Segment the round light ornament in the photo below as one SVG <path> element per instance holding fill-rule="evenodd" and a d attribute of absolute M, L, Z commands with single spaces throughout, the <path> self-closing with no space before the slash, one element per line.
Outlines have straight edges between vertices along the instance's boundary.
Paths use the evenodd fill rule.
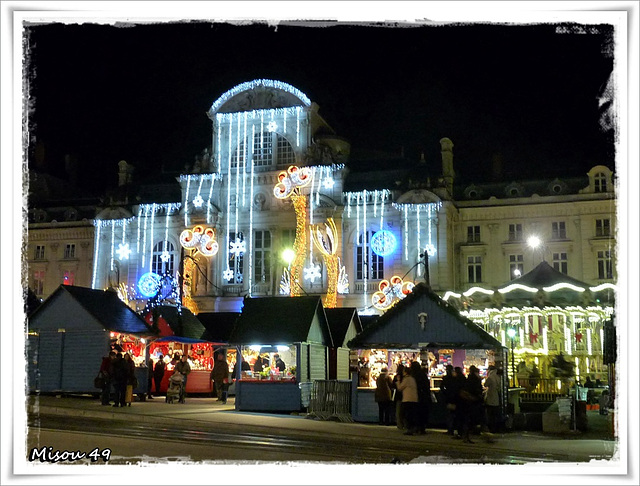
<path fill-rule="evenodd" d="M 389 255 L 395 251 L 397 245 L 397 241 L 395 235 L 391 231 L 385 230 L 379 230 L 372 236 L 371 243 L 371 247 L 374 252 L 378 255 L 383 257 Z"/>
<path fill-rule="evenodd" d="M 139 280 L 137 285 L 140 292 L 143 296 L 150 298 L 155 296 L 158 292 L 160 290 L 161 278 L 159 275 L 153 272 L 149 272 L 142 275 Z"/>

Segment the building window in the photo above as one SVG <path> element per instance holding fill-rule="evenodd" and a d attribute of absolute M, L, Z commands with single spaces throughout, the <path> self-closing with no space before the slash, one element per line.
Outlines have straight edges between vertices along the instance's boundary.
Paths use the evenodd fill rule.
<path fill-rule="evenodd" d="M 510 279 L 514 279 L 518 278 L 523 275 L 524 269 L 524 259 L 523 255 L 519 254 L 520 255 L 509 255 Z"/>
<path fill-rule="evenodd" d="M 598 251 L 597 254 L 598 276 L 599 279 L 613 279 L 612 264 L 612 253 L 609 249 L 604 251 Z"/>
<path fill-rule="evenodd" d="M 566 252 L 560 252 L 558 253 L 553 253 L 552 258 L 553 268 L 558 271 L 564 274 L 568 274 L 568 260 Z"/>
<path fill-rule="evenodd" d="M 152 271 L 157 274 L 163 276 L 166 272 L 173 276 L 175 269 L 175 259 L 176 257 L 174 245 L 168 241 L 161 241 L 156 244 L 153 249 L 152 260 Z"/>
<path fill-rule="evenodd" d="M 384 258 L 371 250 L 370 241 L 373 235 L 373 232 L 368 231 L 359 235 L 356 250 L 356 280 L 364 280 L 364 278 L 375 280 L 383 279 L 384 271 Z M 366 235 L 366 242 L 363 241 L 363 236 Z"/>
<path fill-rule="evenodd" d="M 552 239 L 566 239 L 566 229 L 565 222 L 552 222 Z"/>
<path fill-rule="evenodd" d="M 596 237 L 606 237 L 610 236 L 610 219 L 597 219 L 596 222 Z"/>
<path fill-rule="evenodd" d="M 35 294 L 39 296 L 43 295 L 44 291 L 45 271 L 35 271 L 33 274 L 33 290 Z"/>
<path fill-rule="evenodd" d="M 44 260 L 45 256 L 45 246 L 41 245 L 37 245 L 35 248 L 35 252 L 34 259 L 37 260 Z"/>
<path fill-rule="evenodd" d="M 480 226 L 468 226 L 467 229 L 467 242 L 470 243 L 478 243 L 481 241 L 480 232 Z"/>
<path fill-rule="evenodd" d="M 295 229 L 283 229 L 281 233 L 281 244 L 283 249 L 289 248 L 293 250 L 293 245 L 295 241 Z"/>
<path fill-rule="evenodd" d="M 600 172 L 601 173 L 597 173 L 594 177 L 594 191 L 597 193 L 602 192 L 606 192 L 607 190 L 607 179 L 605 174 Z"/>
<path fill-rule="evenodd" d="M 511 241 L 522 241 L 523 239 L 523 235 L 522 224 L 509 224 L 509 231 L 508 240 Z"/>
<path fill-rule="evenodd" d="M 482 256 L 469 256 L 467 259 L 468 283 L 478 283 L 482 281 Z"/>
<path fill-rule="evenodd" d="M 64 259 L 71 259 L 75 258 L 75 244 L 67 244 L 65 247 L 64 255 Z"/>
<path fill-rule="evenodd" d="M 251 156 L 254 166 L 269 167 L 275 163 L 277 167 L 281 167 L 285 168 L 296 163 L 295 154 L 291 145 L 287 139 L 278 133 L 272 132 L 254 133 Z M 245 143 L 241 142 L 232 157 L 231 162 L 231 167 L 235 169 L 238 165 L 243 169 L 245 158 Z"/>
<path fill-rule="evenodd" d="M 229 284 L 239 284 L 243 283 L 244 263 L 244 252 L 236 251 L 230 251 L 229 254 L 228 267 L 233 273 L 230 279 L 224 280 Z M 230 249 L 237 247 L 245 241 L 243 232 L 236 233 L 232 231 L 229 235 L 229 240 L 228 244 Z"/>
<path fill-rule="evenodd" d="M 62 284 L 64 285 L 68 285 L 73 286 L 74 284 L 74 272 L 69 271 L 65 271 L 63 275 L 63 279 Z"/>
<path fill-rule="evenodd" d="M 271 281 L 270 267 L 271 257 L 271 233 L 268 231 L 256 231 L 254 241 L 254 267 L 255 283 L 267 283 Z"/>

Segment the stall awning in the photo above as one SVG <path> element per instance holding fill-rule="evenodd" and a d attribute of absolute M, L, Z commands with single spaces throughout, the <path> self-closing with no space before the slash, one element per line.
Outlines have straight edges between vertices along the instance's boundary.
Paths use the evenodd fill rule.
<path fill-rule="evenodd" d="M 166 337 L 161 337 L 154 340 L 154 342 L 176 342 L 184 344 L 208 343 L 218 346 L 223 346 L 228 343 L 213 342 L 205 340 L 176 336 L 164 336 Z"/>
<path fill-rule="evenodd" d="M 433 348 L 484 349 L 497 349 L 503 347 L 501 343 L 470 320 L 465 317 L 437 295 L 425 283 L 418 283 L 410 294 L 366 327 L 347 344 L 351 349 L 376 348 L 420 349 L 428 347 Z"/>

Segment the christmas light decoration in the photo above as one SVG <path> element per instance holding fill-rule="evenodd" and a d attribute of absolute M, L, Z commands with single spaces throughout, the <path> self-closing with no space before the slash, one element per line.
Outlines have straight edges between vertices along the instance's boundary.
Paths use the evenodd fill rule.
<path fill-rule="evenodd" d="M 161 261 L 165 263 L 169 261 L 170 259 L 170 253 L 166 250 L 165 250 L 161 253 L 160 257 Z"/>
<path fill-rule="evenodd" d="M 606 289 L 617 290 L 617 289 L 616 285 L 609 283 L 604 283 L 597 286 L 588 288 L 593 292 L 598 292 Z"/>
<path fill-rule="evenodd" d="M 185 218 L 184 225 L 187 226 L 188 210 L 189 193 L 190 187 L 191 175 L 187 175 L 187 182 L 185 194 L 184 209 L 184 216 Z"/>
<path fill-rule="evenodd" d="M 349 294 L 349 284 L 348 277 L 345 266 L 341 264 L 340 258 L 338 258 L 338 262 L 339 272 L 337 284 L 337 292 L 340 294 Z"/>
<path fill-rule="evenodd" d="M 235 257 L 239 257 L 246 252 L 246 243 L 244 240 L 240 240 L 237 239 L 234 241 L 229 242 L 230 246 L 229 252 Z"/>
<path fill-rule="evenodd" d="M 332 177 L 328 177 L 324 179 L 322 183 L 324 188 L 328 190 L 332 189 L 334 187 L 335 183 L 335 179 Z"/>
<path fill-rule="evenodd" d="M 153 272 L 147 272 L 141 276 L 138 282 L 138 288 L 141 294 L 146 297 L 150 298 L 156 296 L 160 288 L 161 277 L 157 274 Z"/>
<path fill-rule="evenodd" d="M 229 280 L 233 279 L 234 275 L 234 273 L 231 269 L 227 267 L 227 268 L 223 273 L 223 279 L 228 281 Z"/>
<path fill-rule="evenodd" d="M 98 264 L 99 250 L 100 234 L 101 230 L 101 226 L 97 220 L 94 223 L 96 227 L 96 232 L 94 244 L 94 257 L 93 266 L 92 285 L 92 289 L 96 289 L 96 281 Z"/>
<path fill-rule="evenodd" d="M 128 259 L 130 255 L 132 250 L 129 247 L 128 243 L 124 244 L 120 243 L 116 252 L 118 256 L 119 260 L 126 260 Z"/>
<path fill-rule="evenodd" d="M 383 257 L 391 254 L 396 250 L 397 242 L 394 234 L 387 230 L 378 230 L 372 237 L 370 244 L 373 251 L 378 255 Z"/>
<path fill-rule="evenodd" d="M 276 131 L 277 127 L 277 123 L 274 121 L 270 121 L 267 125 L 267 130 L 272 133 Z"/>
<path fill-rule="evenodd" d="M 404 282 L 402 278 L 398 276 L 394 276 L 389 280 L 382 280 L 379 284 L 379 290 L 372 295 L 372 305 L 378 309 L 387 310 L 398 301 L 404 299 L 408 294 L 412 292 L 414 285 L 411 281 Z"/>
<path fill-rule="evenodd" d="M 339 238 L 336 226 L 333 218 L 328 218 L 322 229 L 319 225 L 311 225 L 312 234 L 312 238 L 316 248 L 321 252 L 327 271 L 327 283 L 328 285 L 326 299 L 324 305 L 329 308 L 334 308 L 337 304 L 337 290 L 339 274 L 339 260 L 336 254 L 339 244 Z"/>
<path fill-rule="evenodd" d="M 301 101 L 306 106 L 310 106 L 312 101 L 301 91 L 289 84 L 280 81 L 265 79 L 257 79 L 249 82 L 242 83 L 222 94 L 212 105 L 209 111 L 210 115 L 215 114 L 224 103 L 238 94 L 247 91 L 260 87 L 274 88 L 280 90 L 285 91 L 293 95 Z"/>
<path fill-rule="evenodd" d="M 315 264 L 313 264 L 308 267 L 304 268 L 304 278 L 305 280 L 309 280 L 311 283 L 315 283 L 315 280 L 321 278 L 320 267 L 319 265 Z"/>
<path fill-rule="evenodd" d="M 289 270 L 285 267 L 283 270 L 283 274 L 281 278 L 280 285 L 280 294 L 283 295 L 291 295 L 291 289 L 290 274 Z"/>
<path fill-rule="evenodd" d="M 110 270 L 113 271 L 114 255 L 114 243 L 115 237 L 114 239 L 115 233 L 115 220 L 111 220 L 111 242 L 110 263 Z"/>
<path fill-rule="evenodd" d="M 584 288 L 570 284 L 571 283 L 558 283 L 551 286 L 546 287 L 542 287 L 545 292 L 552 292 L 558 290 L 565 289 L 569 289 L 573 290 L 577 292 L 584 292 L 585 290 Z"/>
<path fill-rule="evenodd" d="M 204 203 L 204 200 L 200 194 L 199 194 L 194 198 L 193 202 L 192 200 L 194 206 L 197 208 L 201 208 Z"/>

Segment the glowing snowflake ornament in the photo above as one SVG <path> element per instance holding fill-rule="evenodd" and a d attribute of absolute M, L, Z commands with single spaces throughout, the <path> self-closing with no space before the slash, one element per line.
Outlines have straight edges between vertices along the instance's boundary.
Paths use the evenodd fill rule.
<path fill-rule="evenodd" d="M 193 200 L 193 205 L 198 208 L 202 207 L 204 200 L 201 195 L 198 194 Z"/>
<path fill-rule="evenodd" d="M 270 132 L 275 132 L 277 128 L 277 123 L 274 121 L 270 121 L 267 126 L 267 130 Z"/>
<path fill-rule="evenodd" d="M 130 255 L 132 250 L 129 247 L 128 243 L 124 244 L 119 244 L 117 252 L 118 256 L 120 260 L 124 260 L 128 259 Z"/>
<path fill-rule="evenodd" d="M 425 246 L 425 250 L 428 256 L 434 256 L 436 253 L 436 247 L 432 244 L 428 244 Z"/>
<path fill-rule="evenodd" d="M 311 284 L 315 282 L 316 278 L 321 278 L 320 267 L 319 265 L 315 264 L 308 267 L 304 268 L 304 279 L 307 280 L 311 281 Z"/>
<path fill-rule="evenodd" d="M 238 240 L 230 242 L 230 253 L 238 257 L 246 252 L 246 243 L 244 240 L 240 241 L 241 240 Z"/>
<path fill-rule="evenodd" d="M 324 179 L 323 179 L 322 183 L 324 188 L 327 189 L 332 189 L 335 184 L 335 180 L 331 177 L 329 177 Z"/>
<path fill-rule="evenodd" d="M 160 258 L 163 262 L 167 263 L 170 259 L 170 253 L 166 250 L 164 250 L 160 256 Z"/>
<path fill-rule="evenodd" d="M 234 272 L 228 268 L 223 272 L 223 279 L 228 281 L 232 279 L 234 276 Z"/>

